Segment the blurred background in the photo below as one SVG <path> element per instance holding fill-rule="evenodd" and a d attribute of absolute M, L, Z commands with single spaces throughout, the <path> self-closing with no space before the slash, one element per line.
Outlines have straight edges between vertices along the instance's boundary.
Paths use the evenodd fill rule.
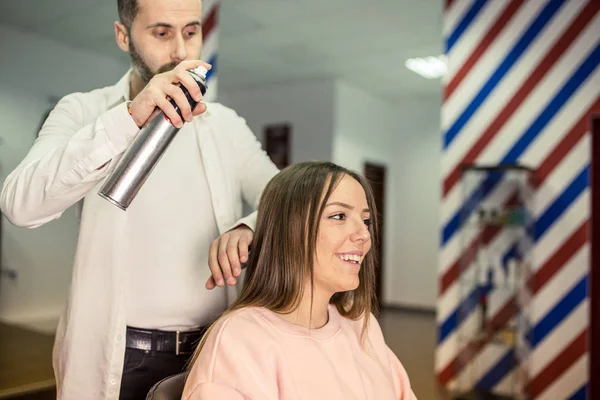
<path fill-rule="evenodd" d="M 546 399 L 592 399 L 591 384 L 593 309 L 593 260 L 593 135 L 600 113 L 600 1 L 579 0 L 252 0 L 204 0 L 206 46 L 202 58 L 215 66 L 209 85 L 209 97 L 235 109 L 245 119 L 279 167 L 305 160 L 330 160 L 365 174 L 371 181 L 380 205 L 383 235 L 378 291 L 382 308 L 381 321 L 386 339 L 407 369 L 419 400 L 475 396 Z M 116 47 L 112 23 L 118 19 L 115 0 L 0 0 L 0 176 L 3 181 L 28 152 L 47 113 L 62 96 L 115 84 L 130 66 L 129 56 Z M 2 219 L 0 297 L 0 398 L 51 398 L 54 384 L 50 357 L 54 331 L 67 297 L 78 226 L 76 209 L 69 209 L 60 219 L 33 230 L 19 229 Z"/>

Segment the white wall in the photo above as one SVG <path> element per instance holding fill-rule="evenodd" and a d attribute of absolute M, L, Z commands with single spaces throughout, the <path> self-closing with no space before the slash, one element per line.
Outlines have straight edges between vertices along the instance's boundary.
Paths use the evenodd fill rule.
<path fill-rule="evenodd" d="M 385 165 L 387 169 L 385 188 L 385 221 L 383 274 L 384 284 L 384 304 L 434 309 L 436 298 L 437 249 L 438 243 L 439 167 L 440 162 L 439 139 L 440 99 L 435 97 L 419 99 L 407 99 L 404 104 L 393 106 L 371 95 L 344 82 L 338 82 L 336 89 L 336 107 L 333 161 L 358 172 L 364 173 L 364 162 L 371 162 Z"/>
<path fill-rule="evenodd" d="M 402 104 L 396 105 L 399 124 L 394 146 L 396 152 L 393 161 L 395 191 L 389 207 L 394 209 L 391 223 L 395 225 L 393 236 L 392 253 L 389 268 L 394 269 L 391 278 L 391 291 L 385 296 L 390 303 L 416 307 L 435 309 L 437 293 L 437 279 L 439 235 L 439 201 L 441 193 L 439 178 L 441 159 L 440 151 L 441 141 L 439 132 L 441 96 L 433 96 L 429 98 L 408 99 Z"/>
<path fill-rule="evenodd" d="M 332 152 L 332 141 L 334 106 L 334 81 L 330 80 L 302 83 L 291 83 L 237 91 L 233 92 L 221 90 L 219 94 L 219 101 L 235 110 L 246 119 L 248 124 L 259 139 L 264 143 L 264 127 L 269 124 L 284 123 L 290 123 L 292 140 L 291 147 L 291 158 L 290 162 L 294 163 L 310 160 L 330 160 Z M 227 79 L 224 75 L 219 79 Z"/>
<path fill-rule="evenodd" d="M 122 76 L 128 66 L 115 60 L 76 49 L 0 24 L 0 53 L 2 57 L 0 64 L 0 119 L 2 126 L 0 133 L 0 178 L 2 182 L 26 154 L 33 142 L 38 124 L 50 105 L 49 99 L 77 91 L 82 91 L 113 84 Z M 4 218 L 2 266 L 18 271 L 18 276 L 15 282 L 3 277 L 0 281 L 0 320 L 22 323 L 33 323 L 44 320 L 54 320 L 62 310 L 67 294 L 77 233 L 77 222 L 73 210 L 67 210 L 60 219 L 33 230 L 14 227 Z"/>

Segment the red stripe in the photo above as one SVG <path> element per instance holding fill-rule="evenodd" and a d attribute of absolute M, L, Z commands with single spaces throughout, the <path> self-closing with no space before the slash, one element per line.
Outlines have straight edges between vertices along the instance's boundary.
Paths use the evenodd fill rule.
<path fill-rule="evenodd" d="M 459 165 L 465 163 L 473 163 L 497 134 L 506 122 L 521 105 L 555 63 L 586 26 L 589 21 L 594 17 L 596 12 L 600 7 L 600 2 L 595 1 L 589 3 L 579 14 L 564 34 L 536 67 L 533 72 L 496 118 L 478 138 L 476 142 L 448 176 L 445 178 L 443 186 L 443 198 L 447 195 L 460 178 L 460 172 Z"/>
<path fill-rule="evenodd" d="M 491 333 L 488 331 L 487 339 L 475 342 L 469 342 L 459 353 L 441 372 L 436 375 L 439 383 L 444 386 L 455 376 L 462 370 L 462 367 L 470 363 L 475 356 L 481 351 L 483 347 L 491 337 Z M 514 310 L 516 306 L 514 298 L 510 298 L 502 308 L 489 322 L 490 327 L 495 326 L 500 327 L 505 325 L 511 318 L 514 314 Z"/>
<path fill-rule="evenodd" d="M 587 348 L 587 342 L 588 328 L 585 328 L 575 339 L 534 378 L 530 381 L 526 389 L 526 393 L 533 399 L 540 395 L 548 386 L 566 372 L 566 370 L 574 364 L 579 358 L 583 356 Z"/>
<path fill-rule="evenodd" d="M 579 250 L 588 240 L 589 219 L 581 225 L 569 238 L 561 247 L 556 250 L 548 260 L 529 281 L 529 285 L 531 290 L 532 295 L 537 294 L 544 286 Z M 437 374 L 440 384 L 445 385 L 455 376 L 459 373 L 463 366 L 469 363 L 479 352 L 483 347 L 484 342 L 475 345 L 470 343 L 462 350 L 458 354 L 441 372 Z M 514 316 L 516 308 L 515 297 L 511 297 L 497 313 L 490 320 L 489 327 L 500 327 L 504 325 Z"/>
<path fill-rule="evenodd" d="M 476 236 L 465 251 L 461 255 L 443 275 L 439 283 L 439 295 L 442 296 L 458 277 L 462 271 L 460 269 L 460 265 L 467 266 L 476 258 L 476 251 L 479 243 L 489 244 L 494 237 L 499 233 L 500 229 L 499 227 L 486 227 L 483 231 Z"/>
<path fill-rule="evenodd" d="M 492 43 L 505 26 L 510 20 L 523 3 L 523 0 L 512 0 L 508 7 L 503 12 L 499 18 L 485 35 L 477 47 L 447 85 L 444 90 L 444 103 L 450 97 L 457 87 Z"/>
<path fill-rule="evenodd" d="M 202 30 L 203 40 L 207 40 L 213 31 L 216 27 L 218 23 L 218 16 L 219 2 L 216 2 L 212 8 L 209 13 L 203 20 L 202 26 Z"/>
<path fill-rule="evenodd" d="M 448 10 L 452 5 L 454 1 L 455 0 L 446 0 L 445 3 L 445 9 Z"/>
<path fill-rule="evenodd" d="M 535 294 L 541 290 L 545 285 L 569 260 L 576 252 L 581 247 L 589 240 L 589 220 L 581 225 L 561 246 L 548 260 L 540 270 L 535 275 L 530 281 L 530 289 L 533 294 Z"/>
<path fill-rule="evenodd" d="M 539 188 L 539 182 L 545 180 L 563 156 L 571 151 L 579 141 L 589 130 L 590 115 L 596 112 L 600 112 L 600 97 L 591 107 L 589 111 L 583 116 L 571 130 L 561 141 L 547 157 L 544 161 L 538 168 L 536 172 L 536 183 Z"/>

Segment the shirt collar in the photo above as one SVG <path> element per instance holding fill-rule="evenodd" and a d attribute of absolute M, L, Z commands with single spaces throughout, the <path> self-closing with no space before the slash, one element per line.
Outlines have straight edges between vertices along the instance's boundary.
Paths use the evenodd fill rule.
<path fill-rule="evenodd" d="M 113 89 L 109 97 L 109 103 L 111 107 L 121 103 L 124 101 L 130 101 L 129 95 L 130 93 L 130 81 L 132 70 L 132 68 L 130 68 L 113 87 Z"/>

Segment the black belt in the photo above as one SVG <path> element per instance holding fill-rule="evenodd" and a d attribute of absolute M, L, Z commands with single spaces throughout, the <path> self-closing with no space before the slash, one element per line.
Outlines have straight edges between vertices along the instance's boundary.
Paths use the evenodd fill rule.
<path fill-rule="evenodd" d="M 208 327 L 203 327 L 197 330 L 181 332 L 179 331 L 167 331 L 143 329 L 127 327 L 126 338 L 126 347 L 129 348 L 157 352 L 171 352 L 178 355 L 192 354 Z"/>

